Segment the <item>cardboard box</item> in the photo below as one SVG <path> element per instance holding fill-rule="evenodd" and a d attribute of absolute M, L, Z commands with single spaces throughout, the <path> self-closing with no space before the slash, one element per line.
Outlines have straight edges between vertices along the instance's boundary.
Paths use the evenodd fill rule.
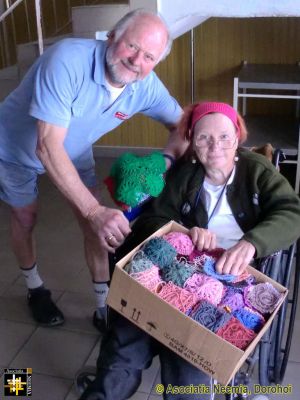
<path fill-rule="evenodd" d="M 195 366 L 210 375 L 221 384 L 227 385 L 255 347 L 271 324 L 282 303 L 287 295 L 287 289 L 270 278 L 249 266 L 248 271 L 255 276 L 258 282 L 270 282 L 283 295 L 280 302 L 262 329 L 245 351 L 239 349 L 179 311 L 174 307 L 158 297 L 128 275 L 123 269 L 135 253 L 146 241 L 155 236 L 161 236 L 172 231 L 188 232 L 185 228 L 175 222 L 171 221 L 153 234 L 149 238 L 119 261 L 116 265 L 111 284 L 107 301 L 110 306 L 140 328 L 178 354 Z"/>

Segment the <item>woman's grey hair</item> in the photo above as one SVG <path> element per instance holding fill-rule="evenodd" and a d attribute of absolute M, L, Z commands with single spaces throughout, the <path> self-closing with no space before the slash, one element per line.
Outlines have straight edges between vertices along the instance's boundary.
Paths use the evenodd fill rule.
<path fill-rule="evenodd" d="M 166 58 L 171 51 L 173 39 L 172 39 L 167 25 L 165 21 L 161 15 L 152 11 L 141 8 L 132 11 L 128 13 L 119 20 L 111 30 L 108 34 L 108 38 L 113 32 L 115 41 L 117 41 L 123 34 L 126 30 L 137 18 L 145 16 L 155 16 L 159 18 L 165 27 L 167 32 L 167 43 L 165 48 L 157 63 Z"/>

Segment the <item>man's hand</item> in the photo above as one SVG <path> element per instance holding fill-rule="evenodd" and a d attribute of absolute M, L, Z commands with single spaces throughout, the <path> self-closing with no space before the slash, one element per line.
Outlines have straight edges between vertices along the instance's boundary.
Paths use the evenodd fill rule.
<path fill-rule="evenodd" d="M 245 240 L 240 240 L 237 244 L 230 248 L 225 251 L 219 259 L 216 264 L 216 272 L 220 273 L 225 274 L 239 275 L 243 273 L 250 262 L 254 256 L 256 251 L 255 247 L 249 242 Z"/>
<path fill-rule="evenodd" d="M 128 220 L 124 216 L 122 212 L 116 209 L 109 208 L 99 205 L 96 210 L 93 214 L 91 218 L 87 218 L 90 220 L 91 227 L 98 237 L 101 247 L 114 254 L 116 248 L 122 244 L 126 237 L 131 231 Z"/>
<path fill-rule="evenodd" d="M 190 235 L 193 243 L 199 251 L 208 250 L 210 251 L 216 248 L 216 235 L 212 232 L 206 229 L 195 227 L 193 227 L 189 232 Z"/>

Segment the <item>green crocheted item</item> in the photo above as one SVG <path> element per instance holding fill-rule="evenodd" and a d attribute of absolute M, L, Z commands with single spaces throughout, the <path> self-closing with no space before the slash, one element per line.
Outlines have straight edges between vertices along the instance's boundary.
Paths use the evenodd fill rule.
<path fill-rule="evenodd" d="M 116 160 L 111 169 L 110 176 L 114 178 L 115 184 L 115 189 L 114 198 L 119 201 L 131 207 L 135 207 L 149 196 L 156 197 L 160 194 L 164 186 L 164 179 L 163 174 L 165 173 L 166 169 L 165 159 L 161 153 L 154 153 L 141 157 L 135 155 L 130 153 L 126 153 Z"/>

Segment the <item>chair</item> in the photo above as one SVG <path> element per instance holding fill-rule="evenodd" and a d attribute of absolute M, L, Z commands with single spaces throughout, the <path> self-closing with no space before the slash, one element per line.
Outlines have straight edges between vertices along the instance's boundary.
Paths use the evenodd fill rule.
<path fill-rule="evenodd" d="M 256 265 L 259 270 L 271 278 L 277 281 L 289 290 L 289 294 L 281 307 L 270 328 L 265 334 L 259 344 L 240 370 L 235 376 L 230 384 L 234 386 L 241 384 L 247 386 L 251 383 L 252 376 L 256 365 L 258 364 L 259 384 L 266 387 L 275 384 L 279 384 L 283 381 L 289 357 L 293 333 L 297 304 L 300 274 L 300 241 L 294 243 L 286 250 L 282 250 L 271 256 L 257 260 Z M 227 400 L 239 399 L 248 399 L 247 395 L 239 395 L 235 397 L 231 393 L 225 396 Z"/>
<path fill-rule="evenodd" d="M 286 370 L 291 344 L 295 319 L 297 304 L 299 286 L 300 270 L 300 264 L 299 257 L 300 245 L 299 240 L 291 246 L 288 250 L 279 252 L 276 256 L 265 261 L 261 260 L 259 267 L 261 271 L 289 289 L 289 295 L 281 308 L 276 318 L 273 322 L 271 328 L 264 336 L 260 344 L 259 365 L 259 378 L 260 384 L 266 386 L 273 383 L 278 384 L 282 382 Z"/>
<path fill-rule="evenodd" d="M 263 386 L 269 386 L 273 384 L 279 384 L 283 381 L 289 357 L 296 314 L 300 275 L 300 241 L 299 239 L 287 249 L 282 250 L 270 256 L 256 260 L 256 268 L 274 280 L 286 287 L 290 292 L 275 318 L 270 328 L 265 334 L 251 356 L 247 359 L 245 364 L 235 376 L 230 384 L 233 386 L 240 384 L 248 386 L 251 381 L 255 366 L 258 364 L 259 383 Z M 284 157 L 284 153 L 280 150 L 275 150 L 273 156 L 273 163 L 277 168 Z M 242 395 L 235 396 L 230 394 L 225 396 L 227 400 L 240 399 L 247 399 L 248 395 Z"/>

